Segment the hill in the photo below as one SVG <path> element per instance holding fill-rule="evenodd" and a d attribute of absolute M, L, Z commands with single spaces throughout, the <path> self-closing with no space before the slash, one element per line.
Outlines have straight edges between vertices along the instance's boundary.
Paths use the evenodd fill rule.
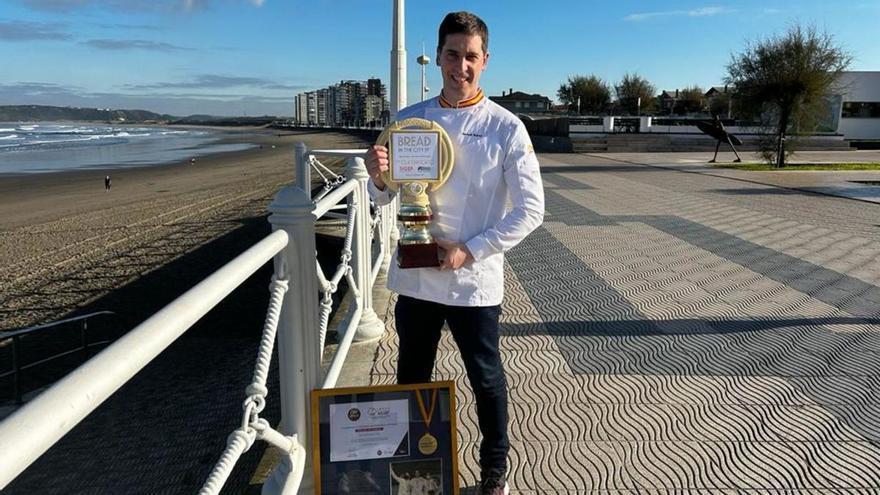
<path fill-rule="evenodd" d="M 0 107 L 0 122 L 35 121 L 85 121 L 108 122 L 165 122 L 177 119 L 177 117 L 165 114 L 159 114 L 144 110 L 104 109 L 96 108 L 62 107 L 35 105 L 9 105 Z"/>

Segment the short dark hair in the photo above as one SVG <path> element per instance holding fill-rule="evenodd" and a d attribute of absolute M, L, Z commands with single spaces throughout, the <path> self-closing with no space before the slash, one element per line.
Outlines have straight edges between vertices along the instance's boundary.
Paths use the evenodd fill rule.
<path fill-rule="evenodd" d="M 438 39 L 438 51 L 442 50 L 447 35 L 454 34 L 463 33 L 467 35 L 477 35 L 481 37 L 482 41 L 482 49 L 484 53 L 487 53 L 489 38 L 488 28 L 484 21 L 474 14 L 466 11 L 448 13 L 440 25 Z"/>

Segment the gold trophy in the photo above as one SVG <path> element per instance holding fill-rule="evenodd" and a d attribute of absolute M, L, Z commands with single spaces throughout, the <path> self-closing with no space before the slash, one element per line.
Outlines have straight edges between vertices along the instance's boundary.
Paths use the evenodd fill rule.
<path fill-rule="evenodd" d="M 435 122 L 418 118 L 411 118 L 390 124 L 378 138 L 377 143 L 389 149 L 389 170 L 382 173 L 382 179 L 391 190 L 400 192 L 401 204 L 397 219 L 405 226 L 398 242 L 397 263 L 400 268 L 439 267 L 438 247 L 428 230 L 433 217 L 427 192 L 436 190 L 444 184 L 452 172 L 454 156 L 451 140 L 445 130 Z"/>

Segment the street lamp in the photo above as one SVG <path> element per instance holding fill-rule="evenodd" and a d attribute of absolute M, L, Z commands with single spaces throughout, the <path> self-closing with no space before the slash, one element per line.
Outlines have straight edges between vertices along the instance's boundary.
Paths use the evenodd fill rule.
<path fill-rule="evenodd" d="M 431 59 L 425 55 L 424 50 L 424 43 L 422 53 L 417 59 L 417 63 L 421 65 L 421 86 L 420 91 L 421 97 L 421 101 L 424 101 L 426 97 L 429 90 L 426 84 L 426 66 L 431 63 Z"/>

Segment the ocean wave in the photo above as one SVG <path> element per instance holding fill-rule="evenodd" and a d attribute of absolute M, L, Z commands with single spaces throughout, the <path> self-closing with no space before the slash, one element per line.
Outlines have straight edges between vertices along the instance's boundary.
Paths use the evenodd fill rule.
<path fill-rule="evenodd" d="M 0 128 L 0 132 L 12 132 L 17 130 L 14 128 Z"/>
<path fill-rule="evenodd" d="M 23 131 L 32 131 L 38 128 L 40 126 L 38 125 L 20 125 L 19 127 L 18 125 L 18 130 Z"/>
<path fill-rule="evenodd" d="M 40 130 L 34 133 L 40 135 L 77 135 L 92 134 L 99 131 L 99 129 L 85 128 L 77 128 L 71 129 L 56 129 Z"/>
<path fill-rule="evenodd" d="M 137 137 L 137 135 L 133 136 L 124 131 L 119 133 L 113 134 L 87 135 L 79 135 L 66 139 L 51 139 L 27 141 L 21 144 L 28 146 L 49 145 L 62 145 L 70 143 L 78 143 L 90 141 L 113 139 L 113 138 L 120 139 L 120 143 L 126 142 L 123 138 L 133 137 Z"/>
<path fill-rule="evenodd" d="M 4 136 L 0 136 L 0 140 L 20 139 L 23 139 L 16 134 L 12 134 L 10 135 Z"/>
<path fill-rule="evenodd" d="M 115 137 L 111 135 L 106 136 L 86 136 L 81 138 L 75 139 L 62 139 L 50 140 L 28 141 L 21 144 L 24 146 L 51 145 L 56 145 L 70 143 L 90 141 L 96 140 L 108 137 Z"/>

